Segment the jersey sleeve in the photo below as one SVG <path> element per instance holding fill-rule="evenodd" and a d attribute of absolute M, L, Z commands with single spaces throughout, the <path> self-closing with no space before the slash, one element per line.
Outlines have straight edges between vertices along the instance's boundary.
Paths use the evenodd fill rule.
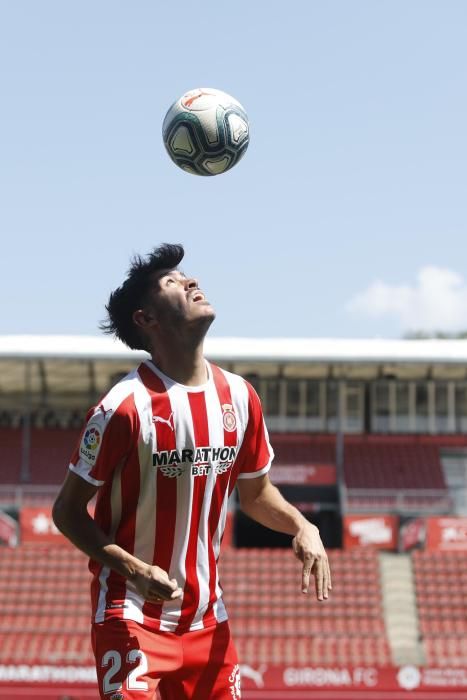
<path fill-rule="evenodd" d="M 114 410 L 110 408 L 106 410 L 103 404 L 91 409 L 87 416 L 87 420 L 73 454 L 68 468 L 95 486 L 101 486 L 111 477 L 116 467 L 126 458 L 130 451 L 133 443 L 136 426 L 137 418 L 133 400 L 129 397 Z"/>
<path fill-rule="evenodd" d="M 271 466 L 274 457 L 274 453 L 270 443 L 267 428 L 264 419 L 260 400 L 254 388 L 247 382 L 249 398 L 248 405 L 248 420 L 242 444 L 239 453 L 238 458 L 240 466 L 238 476 L 239 479 L 246 478 L 253 478 L 258 477 L 268 472 Z"/>

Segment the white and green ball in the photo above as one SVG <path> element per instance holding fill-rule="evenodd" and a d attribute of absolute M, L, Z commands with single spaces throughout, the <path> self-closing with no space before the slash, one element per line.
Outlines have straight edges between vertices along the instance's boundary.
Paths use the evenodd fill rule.
<path fill-rule="evenodd" d="M 205 176 L 217 175 L 225 172 L 234 166 L 243 156 L 249 144 L 249 123 L 245 110 L 237 100 L 220 90 L 209 88 L 198 88 L 188 92 L 174 102 L 166 114 L 163 124 L 163 138 L 166 149 L 171 159 L 181 168 L 190 173 Z"/>

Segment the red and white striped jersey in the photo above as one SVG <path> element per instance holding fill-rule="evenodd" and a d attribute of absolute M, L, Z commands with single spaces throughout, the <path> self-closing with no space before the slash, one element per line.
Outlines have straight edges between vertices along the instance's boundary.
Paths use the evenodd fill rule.
<path fill-rule="evenodd" d="M 210 626 L 227 619 L 217 569 L 217 561 L 226 520 L 228 500 L 238 478 L 254 478 L 266 473 L 270 467 L 273 455 L 258 396 L 250 384 L 240 377 L 207 363 L 208 379 L 204 386 L 188 387 L 174 382 L 148 360 L 116 384 L 98 405 L 91 410 L 70 464 L 71 470 L 99 488 L 94 517 L 99 526 L 120 546 L 145 562 L 155 564 L 168 572 L 170 578 L 175 578 L 183 591 L 182 599 L 156 604 L 146 602 L 127 579 L 94 561 L 89 562 L 93 576 L 92 589 L 93 620 L 100 623 L 109 617 L 130 619 L 161 630 L 182 632 Z"/>

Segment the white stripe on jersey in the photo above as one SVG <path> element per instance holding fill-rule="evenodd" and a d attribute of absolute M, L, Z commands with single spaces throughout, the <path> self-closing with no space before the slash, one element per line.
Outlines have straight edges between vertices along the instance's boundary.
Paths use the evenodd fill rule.
<path fill-rule="evenodd" d="M 270 470 L 274 457 L 274 452 L 272 447 L 270 443 L 269 436 L 266 424 L 263 417 L 263 423 L 265 436 L 268 445 L 270 458 L 268 462 L 264 468 L 255 472 L 251 473 L 241 473 L 238 475 L 238 479 L 247 479 L 256 478 L 265 474 Z"/>
<path fill-rule="evenodd" d="M 140 433 L 138 443 L 138 460 L 140 467 L 139 477 L 140 483 L 138 506 L 136 512 L 135 528 L 134 555 L 142 561 L 152 563 L 154 554 L 155 536 L 156 523 L 157 473 L 153 468 L 149 470 L 144 468 L 147 463 L 152 461 L 153 446 L 157 451 L 156 435 L 152 417 L 152 405 L 151 396 L 142 382 L 138 380 L 135 384 L 134 395 L 135 405 L 140 421 Z M 124 619 L 131 619 L 141 623 L 144 622 L 143 606 L 146 600 L 136 591 L 131 583 L 127 582 L 124 613 Z"/>
<path fill-rule="evenodd" d="M 83 470 L 83 460 L 80 459 L 76 466 L 71 463 L 69 465 L 69 470 L 73 472 L 81 477 L 89 483 L 97 487 L 104 485 L 104 481 L 97 480 L 90 476 L 88 472 L 89 472 L 89 466 L 86 464 Z"/>
<path fill-rule="evenodd" d="M 249 415 L 248 411 L 249 403 L 248 389 L 244 379 L 241 376 L 222 370 L 230 386 L 233 401 L 242 426 L 243 433 L 247 426 Z M 252 478 L 257 478 L 265 474 L 270 470 L 274 457 L 274 453 L 270 442 L 266 424 L 263 417 L 263 422 L 265 434 L 269 449 L 270 459 L 268 463 L 263 469 L 249 473 L 239 473 L 237 479 Z"/>
<path fill-rule="evenodd" d="M 169 576 L 176 578 L 180 588 L 184 589 L 186 581 L 186 569 L 185 564 L 190 532 L 194 481 L 190 478 L 179 478 L 177 482 L 177 496 L 176 509 L 177 513 Z M 173 419 L 176 438 L 176 449 L 181 450 L 194 444 L 193 423 L 186 418 L 191 414 L 187 393 L 176 384 L 166 382 L 165 378 L 161 377 L 167 389 L 173 415 Z M 181 614 L 183 597 L 163 604 L 160 628 L 163 631 L 175 631 Z"/>
<path fill-rule="evenodd" d="M 220 553 L 221 540 L 225 527 L 228 509 L 228 489 L 223 501 L 219 519 L 219 522 L 213 537 L 213 546 L 216 563 Z M 222 622 L 228 618 L 227 612 L 222 597 L 223 592 L 219 582 L 219 571 L 216 564 L 216 574 L 215 591 L 217 599 L 214 604 L 213 608 L 215 616 L 218 622 Z"/>
<path fill-rule="evenodd" d="M 100 589 L 96 612 L 94 621 L 97 623 L 103 622 L 105 618 L 106 600 L 106 596 L 108 591 L 107 580 L 111 570 L 109 567 L 106 566 L 102 568 L 99 577 Z"/>
<path fill-rule="evenodd" d="M 216 600 L 213 606 L 214 613 L 216 618 L 219 623 L 229 618 L 223 601 L 223 591 L 220 585 L 219 576 L 219 571 L 217 563 L 220 554 L 221 542 L 222 536 L 224 532 L 229 506 L 228 490 L 225 495 L 220 514 L 218 526 L 213 537 L 213 546 L 216 563 L 216 577 L 215 588 Z"/>
<path fill-rule="evenodd" d="M 134 555 L 146 562 L 152 562 L 154 553 L 156 518 L 156 491 L 157 487 L 156 470 L 144 468 L 147 464 L 151 464 L 153 452 L 157 450 L 157 442 L 156 433 L 152 419 L 152 403 L 150 394 L 142 383 L 137 383 L 135 391 L 135 403 L 140 419 L 140 434 L 138 442 L 138 452 L 140 488 L 136 513 Z"/>
<path fill-rule="evenodd" d="M 266 466 L 262 469 L 255 472 L 247 473 L 240 473 L 237 478 L 240 479 L 248 479 L 257 478 L 265 474 L 270 470 L 272 462 L 272 458 L 271 458 Z"/>
<path fill-rule="evenodd" d="M 237 418 L 237 433 L 243 436 L 248 425 L 249 413 L 249 400 L 248 389 L 244 379 L 239 376 L 223 370 L 222 371 L 230 387 L 232 400 Z"/>
<path fill-rule="evenodd" d="M 209 516 L 212 499 L 212 495 L 216 482 L 215 470 L 212 469 L 207 477 L 203 505 L 201 513 L 197 547 L 197 574 L 199 586 L 199 603 L 194 619 L 195 623 L 190 629 L 199 629 L 204 627 L 202 617 L 208 606 L 210 597 L 210 576 L 208 547 L 210 542 L 209 525 Z M 214 382 L 210 382 L 205 391 L 206 414 L 207 414 L 210 445 L 224 445 L 224 431 L 221 418 L 219 398 Z"/>
<path fill-rule="evenodd" d="M 237 425 L 237 433 L 241 430 L 243 436 L 248 420 L 248 390 L 244 379 L 225 370 L 221 370 L 229 385 L 231 394 L 239 425 Z M 213 548 L 216 562 L 220 556 L 221 541 L 225 527 L 229 505 L 229 495 L 227 490 L 223 500 L 217 527 L 213 537 Z M 219 623 L 228 619 L 228 615 L 222 597 L 223 592 L 219 580 L 219 571 L 216 563 L 216 580 L 215 585 L 216 600 L 213 607 L 214 615 Z"/>

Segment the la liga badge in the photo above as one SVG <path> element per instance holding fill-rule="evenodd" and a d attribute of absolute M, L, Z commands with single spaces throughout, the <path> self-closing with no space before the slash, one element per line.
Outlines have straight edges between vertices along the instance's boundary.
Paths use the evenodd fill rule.
<path fill-rule="evenodd" d="M 223 418 L 223 423 L 224 429 L 228 432 L 234 432 L 237 426 L 235 414 L 233 410 L 233 406 L 229 404 L 222 404 Z"/>
<path fill-rule="evenodd" d="M 95 464 L 100 448 L 102 439 L 102 429 L 90 420 L 87 426 L 81 441 L 79 452 L 80 456 L 85 462 L 91 466 Z"/>

